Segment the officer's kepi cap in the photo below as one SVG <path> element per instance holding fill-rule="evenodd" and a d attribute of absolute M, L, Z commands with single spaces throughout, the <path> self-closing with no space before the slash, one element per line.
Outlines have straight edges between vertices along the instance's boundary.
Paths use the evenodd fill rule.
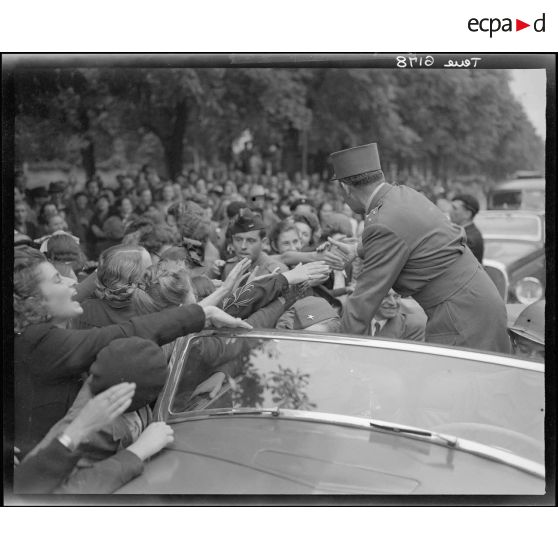
<path fill-rule="evenodd" d="M 355 147 L 332 153 L 329 157 L 329 161 L 333 168 L 333 175 L 330 180 L 338 180 L 363 173 L 381 170 L 380 160 L 378 151 L 377 142 Z"/>
<path fill-rule="evenodd" d="M 230 225 L 230 234 L 235 234 L 249 232 L 257 230 L 261 230 L 265 228 L 262 217 L 258 213 L 247 208 L 241 208 L 233 222 Z"/>

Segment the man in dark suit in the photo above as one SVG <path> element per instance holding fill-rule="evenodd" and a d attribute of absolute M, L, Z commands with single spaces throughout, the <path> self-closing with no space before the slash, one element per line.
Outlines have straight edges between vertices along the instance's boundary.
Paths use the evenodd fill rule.
<path fill-rule="evenodd" d="M 343 197 L 352 210 L 366 216 L 360 247 L 330 239 L 331 243 L 350 260 L 359 254 L 363 260 L 363 267 L 353 294 L 348 298 L 342 321 L 344 332 L 370 335 L 370 324 L 385 296 L 391 288 L 403 296 L 413 296 L 427 314 L 425 337 L 427 342 L 509 353 L 511 349 L 506 329 L 506 309 L 497 289 L 467 245 L 463 229 L 451 223 L 442 212 L 423 195 L 410 188 L 387 183 L 381 170 L 377 145 L 373 143 L 334 153 L 330 157 Z"/>
<path fill-rule="evenodd" d="M 452 222 L 464 228 L 466 235 L 467 244 L 476 258 L 482 264 L 484 249 L 484 243 L 481 233 L 474 223 L 474 218 L 479 210 L 479 202 L 474 196 L 466 194 L 455 196 L 452 201 L 452 207 L 450 215 Z"/>
<path fill-rule="evenodd" d="M 390 289 L 382 301 L 371 323 L 371 334 L 376 337 L 407 340 L 414 341 L 424 341 L 425 337 L 425 329 L 426 321 L 423 316 L 413 313 L 407 313 L 402 311 L 400 301 L 402 297 L 392 289 Z"/>

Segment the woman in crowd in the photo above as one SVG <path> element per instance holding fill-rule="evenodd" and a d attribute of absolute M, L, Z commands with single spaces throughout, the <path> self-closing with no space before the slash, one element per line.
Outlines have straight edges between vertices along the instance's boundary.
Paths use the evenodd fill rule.
<path fill-rule="evenodd" d="M 79 238 L 86 254 L 89 255 L 89 248 L 87 245 L 87 231 L 94 213 L 93 212 L 89 205 L 89 200 L 87 194 L 84 192 L 78 192 L 73 197 L 68 213 L 68 218 L 67 218 L 70 231 Z"/>
<path fill-rule="evenodd" d="M 320 224 L 317 218 L 313 213 L 307 212 L 298 213 L 293 216 L 293 220 L 298 230 L 302 245 L 302 251 L 312 251 L 316 248 L 316 244 L 320 234 Z"/>
<path fill-rule="evenodd" d="M 134 383 L 125 382 L 114 385 L 98 394 L 84 404 L 57 436 L 44 441 L 20 464 L 16 465 L 14 472 L 14 493 L 19 494 L 48 494 L 68 491 L 69 480 L 73 473 L 71 487 L 75 492 L 91 494 L 104 494 L 113 492 L 140 474 L 143 469 L 143 462 L 173 440 L 172 429 L 163 423 L 154 423 L 139 436 L 137 440 L 126 448 L 103 460 L 98 461 L 84 471 L 74 473 L 79 462 L 84 456 L 83 444 L 102 429 L 110 425 L 130 407 L 136 388 Z"/>
<path fill-rule="evenodd" d="M 145 224 L 142 228 L 137 240 L 137 244 L 147 250 L 151 258 L 152 263 L 157 263 L 165 251 L 180 243 L 179 234 L 169 226 L 164 224 L 153 224 L 149 225 Z"/>
<path fill-rule="evenodd" d="M 152 263 L 148 252 L 142 247 L 138 246 L 121 244 L 112 247 L 104 251 L 100 256 L 97 271 L 95 295 L 82 303 L 83 312 L 74 320 L 73 325 L 74 329 L 87 329 L 125 322 L 137 315 L 133 308 L 132 301 L 137 295 L 145 272 Z"/>
<path fill-rule="evenodd" d="M 223 326 L 251 328 L 248 324 L 233 318 L 217 308 L 190 305 L 132 319 L 121 324 L 86 330 L 67 329 L 68 323 L 83 313 L 81 305 L 73 300 L 74 290 L 39 251 L 26 247 L 20 247 L 15 249 L 13 302 L 14 310 L 15 445 L 25 455 L 68 410 L 81 386 L 82 378 L 101 349 L 117 338 L 136 336 L 152 340 L 161 345 L 192 332 L 201 330 L 205 325 L 219 327 Z"/>
<path fill-rule="evenodd" d="M 169 207 L 171 207 L 176 200 L 175 192 L 172 184 L 166 184 L 161 190 L 161 200 L 155 204 L 159 211 L 165 215 L 167 214 Z"/>
<path fill-rule="evenodd" d="M 324 222 L 324 218 L 325 218 L 334 212 L 334 209 L 332 204 L 328 201 L 324 201 L 319 205 L 318 212 L 318 217 L 323 228 Z"/>
<path fill-rule="evenodd" d="M 50 218 L 58 215 L 58 210 L 55 204 L 49 201 L 43 204 L 39 210 L 38 219 L 38 235 L 43 236 L 47 234 L 52 234 L 49 232 L 48 223 Z"/>
<path fill-rule="evenodd" d="M 98 486 L 98 471 L 95 469 L 108 459 L 115 457 L 125 449 L 136 456 L 130 471 L 136 474 L 141 471 L 143 460 L 148 456 L 140 448 L 155 435 L 163 432 L 162 443 L 155 448 L 156 452 L 172 440 L 172 430 L 163 423 L 154 423 L 150 406 L 156 399 L 163 387 L 167 376 L 167 367 L 165 358 L 157 345 L 151 341 L 134 337 L 130 337 L 113 341 L 99 352 L 89 371 L 89 376 L 66 415 L 52 427 L 40 443 L 29 453 L 29 458 L 48 447 L 53 440 L 60 438 L 96 395 L 123 382 L 135 388 L 125 413 L 117 416 L 81 441 L 80 448 L 80 457 L 73 470 L 63 483 L 57 487 L 56 493 L 108 493 L 119 487 L 124 482 L 113 483 L 106 479 L 104 486 Z"/>
<path fill-rule="evenodd" d="M 27 236 L 32 239 L 36 239 L 39 235 L 37 234 L 38 230 L 36 225 L 29 219 L 29 212 L 27 204 L 23 200 L 15 203 L 14 210 L 14 228 L 20 233 Z"/>
<path fill-rule="evenodd" d="M 120 198 L 116 205 L 117 213 L 121 220 L 123 225 L 124 229 L 128 226 L 128 224 L 135 220 L 137 216 L 134 211 L 133 203 L 130 197 L 125 196 L 125 197 Z"/>
<path fill-rule="evenodd" d="M 100 189 L 101 187 L 98 180 L 95 178 L 91 178 L 86 182 L 85 187 L 85 191 L 89 199 L 90 205 L 94 205 L 97 199 L 100 194 Z"/>

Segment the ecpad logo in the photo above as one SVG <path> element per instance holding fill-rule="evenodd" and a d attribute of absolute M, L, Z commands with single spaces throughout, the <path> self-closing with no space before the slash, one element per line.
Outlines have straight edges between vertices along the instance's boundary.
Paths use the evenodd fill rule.
<path fill-rule="evenodd" d="M 513 30 L 512 18 L 484 18 L 480 19 L 476 18 L 471 18 L 468 22 L 468 29 L 472 32 L 489 32 L 491 39 L 493 34 L 500 31 L 505 32 L 512 32 Z M 545 13 L 543 13 L 541 17 L 535 20 L 533 24 L 533 28 L 535 32 L 545 32 Z M 515 32 L 520 31 L 528 27 L 532 25 L 519 19 L 515 19 Z"/>

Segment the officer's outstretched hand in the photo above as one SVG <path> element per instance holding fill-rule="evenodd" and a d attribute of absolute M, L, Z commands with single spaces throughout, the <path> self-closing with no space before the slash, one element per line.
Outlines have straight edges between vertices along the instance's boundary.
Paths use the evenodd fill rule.
<path fill-rule="evenodd" d="M 336 248 L 335 253 L 341 257 L 348 263 L 352 262 L 357 256 L 357 250 L 358 240 L 354 238 L 350 238 L 339 241 L 332 238 L 328 236 L 328 241 L 331 243 L 332 247 Z"/>
<path fill-rule="evenodd" d="M 299 264 L 290 270 L 283 273 L 290 285 L 294 285 L 303 283 L 307 281 L 311 282 L 316 280 L 316 284 L 323 282 L 329 277 L 329 268 L 324 261 L 319 261 L 317 262 L 311 262 L 304 264 Z"/>

